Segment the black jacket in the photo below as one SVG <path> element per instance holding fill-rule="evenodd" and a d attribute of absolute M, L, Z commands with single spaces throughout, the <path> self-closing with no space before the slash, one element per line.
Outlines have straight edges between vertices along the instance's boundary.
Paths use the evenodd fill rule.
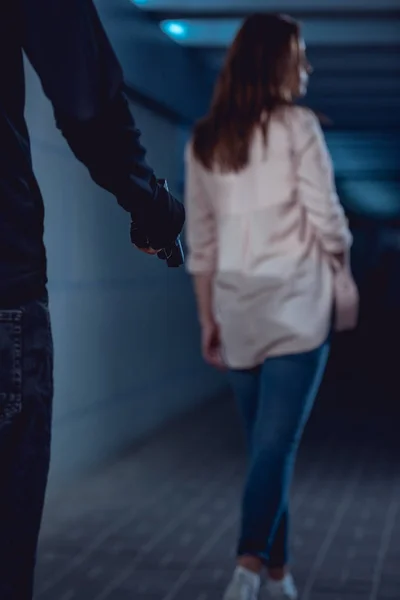
<path fill-rule="evenodd" d="M 152 246 L 158 248 L 172 244 L 184 225 L 184 207 L 163 188 L 157 185 L 155 175 L 145 159 L 146 152 L 140 142 L 140 132 L 136 127 L 123 92 L 123 74 L 91 0 L 6 0 L 0 7 L 0 300 L 0 306 L 15 306 L 42 294 L 46 283 L 46 256 L 43 240 L 44 209 L 41 194 L 32 169 L 29 135 L 24 118 L 25 97 L 23 59 L 24 51 L 40 79 L 44 92 L 53 105 L 56 122 L 76 157 L 86 165 L 94 181 L 112 193 L 123 208 L 134 216 L 135 222 L 144 230 Z"/>

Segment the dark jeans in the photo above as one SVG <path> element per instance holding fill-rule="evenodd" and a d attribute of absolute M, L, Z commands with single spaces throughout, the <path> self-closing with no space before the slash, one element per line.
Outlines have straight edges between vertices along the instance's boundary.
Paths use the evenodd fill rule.
<path fill-rule="evenodd" d="M 53 390 L 53 346 L 47 298 L 13 309 L 0 309 L 0 596 L 1 600 L 31 600 L 33 595 L 33 578 L 38 537 L 41 521 L 50 460 L 51 418 Z"/>
<path fill-rule="evenodd" d="M 310 352 L 267 359 L 261 367 L 251 370 L 236 370 L 230 372 L 230 378 L 244 423 L 249 453 L 249 464 L 243 500 L 241 532 L 238 551 L 239 556 L 249 555 L 259 557 L 271 568 L 284 567 L 288 562 L 289 492 L 293 473 L 296 455 L 303 431 L 313 406 L 326 364 L 329 352 L 329 341 Z"/>

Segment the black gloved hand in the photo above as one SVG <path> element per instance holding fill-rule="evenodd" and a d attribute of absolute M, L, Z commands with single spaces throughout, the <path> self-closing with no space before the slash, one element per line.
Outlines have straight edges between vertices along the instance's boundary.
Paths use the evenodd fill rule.
<path fill-rule="evenodd" d="M 168 267 L 180 267 L 184 262 L 184 255 L 182 245 L 179 237 L 175 240 L 161 249 L 155 249 L 153 250 L 158 250 L 157 255 L 160 260 L 165 260 Z M 130 233 L 131 242 L 138 248 L 144 251 L 147 249 L 153 249 L 152 246 L 151 242 L 147 236 L 134 221 L 134 217 L 132 214 L 132 219 Z M 168 185 L 166 180 L 158 180 L 156 184 L 163 187 L 168 191 Z"/>

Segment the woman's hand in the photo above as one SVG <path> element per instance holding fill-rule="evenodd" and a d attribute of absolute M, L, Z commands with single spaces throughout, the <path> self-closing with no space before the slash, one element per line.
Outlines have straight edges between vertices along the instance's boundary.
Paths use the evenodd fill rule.
<path fill-rule="evenodd" d="M 223 360 L 221 350 L 220 330 L 219 327 L 215 321 L 210 321 L 202 325 L 202 354 L 205 361 L 212 366 L 220 370 L 226 370 L 226 366 Z"/>

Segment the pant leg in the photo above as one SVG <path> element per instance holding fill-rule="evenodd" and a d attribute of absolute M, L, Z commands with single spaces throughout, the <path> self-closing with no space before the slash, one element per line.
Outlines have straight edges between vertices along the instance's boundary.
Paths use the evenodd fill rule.
<path fill-rule="evenodd" d="M 258 409 L 253 431 L 250 464 L 243 498 L 241 535 L 238 551 L 239 555 L 257 555 L 272 566 L 276 560 L 273 555 L 274 543 L 276 553 L 287 553 L 287 527 L 284 520 L 289 501 L 289 492 L 297 449 L 316 396 L 326 364 L 330 345 L 327 343 L 312 352 L 268 359 L 261 368 Z M 281 539 L 275 537 L 280 526 Z"/>
<path fill-rule="evenodd" d="M 258 367 L 250 370 L 236 370 L 230 372 L 230 381 L 235 393 L 235 397 L 244 430 L 249 458 L 253 452 L 253 434 L 258 412 L 262 367 Z M 268 566 L 273 567 L 282 567 L 287 564 L 288 548 L 288 534 L 289 530 L 288 525 L 289 517 L 288 508 L 286 508 L 283 513 L 279 521 L 275 535 L 272 543 L 268 561 Z M 269 552 L 266 544 L 265 551 L 265 555 Z"/>
<path fill-rule="evenodd" d="M 266 543 L 265 562 L 269 568 L 282 568 L 288 565 L 289 561 L 289 544 L 290 522 L 290 516 L 288 504 L 284 503 L 281 515 L 278 519 L 277 525 L 270 541 Z"/>
<path fill-rule="evenodd" d="M 48 308 L 46 299 L 12 310 L 0 310 L 0 526 L 0 600 L 32 600 L 34 571 L 38 537 L 41 521 L 50 460 L 51 416 L 53 389 L 53 347 Z"/>
<path fill-rule="evenodd" d="M 261 367 L 256 369 L 230 371 L 228 375 L 230 382 L 235 394 L 235 398 L 244 431 L 247 451 L 250 456 L 252 452 L 252 442 L 254 427 L 256 420 L 258 409 Z"/>

